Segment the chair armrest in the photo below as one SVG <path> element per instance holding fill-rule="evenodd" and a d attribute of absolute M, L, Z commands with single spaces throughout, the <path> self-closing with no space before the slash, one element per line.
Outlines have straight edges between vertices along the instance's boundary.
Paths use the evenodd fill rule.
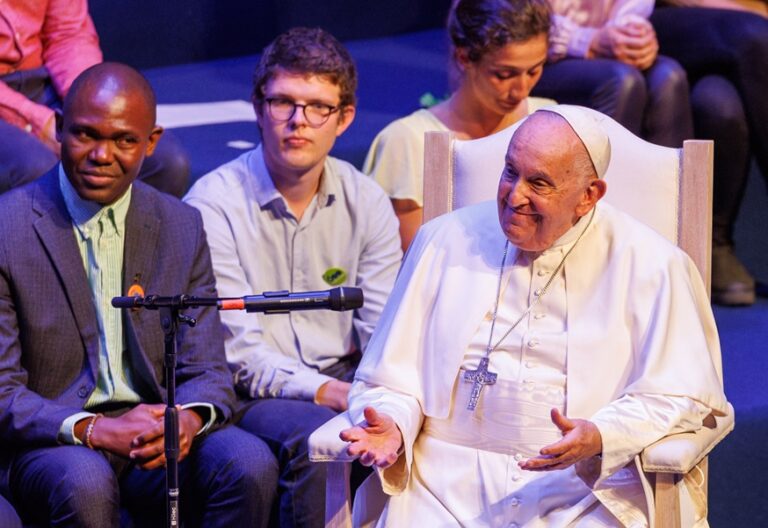
<path fill-rule="evenodd" d="M 728 415 L 716 418 L 710 415 L 702 428 L 695 432 L 678 433 L 663 438 L 646 448 L 641 454 L 642 467 L 645 472 L 686 474 L 718 444 L 734 427 L 734 408 L 729 404 Z"/>
<path fill-rule="evenodd" d="M 350 462 L 358 458 L 356 456 L 347 455 L 347 448 L 349 443 L 340 439 L 339 435 L 342 430 L 352 427 L 353 425 L 347 412 L 343 412 L 330 420 L 314 431 L 310 436 L 308 440 L 309 448 L 309 459 L 313 462 Z"/>

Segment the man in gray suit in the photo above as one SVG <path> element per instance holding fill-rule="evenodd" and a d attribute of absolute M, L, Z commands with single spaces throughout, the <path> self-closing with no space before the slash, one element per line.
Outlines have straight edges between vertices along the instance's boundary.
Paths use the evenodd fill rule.
<path fill-rule="evenodd" d="M 163 335 L 157 312 L 144 310 L 120 311 L 110 308 L 111 297 L 135 293 L 217 295 L 200 215 L 193 209 L 134 180 L 145 156 L 152 153 L 163 131 L 155 125 L 155 99 L 149 84 L 138 72 L 122 64 L 104 63 L 88 69 L 76 79 L 64 103 L 63 116 L 57 117 L 57 132 L 62 145 L 62 163 L 40 179 L 0 197 L 0 489 L 25 520 L 57 526 L 118 526 L 120 503 L 133 515 L 138 527 L 164 523 L 164 412 Z M 261 440 L 234 427 L 221 427 L 231 416 L 234 396 L 224 356 L 219 316 L 214 308 L 196 311 L 197 326 L 180 330 L 177 371 L 177 400 L 179 404 L 181 507 L 187 525 L 222 526 L 257 526 L 266 524 L 277 481 L 276 461 Z"/>

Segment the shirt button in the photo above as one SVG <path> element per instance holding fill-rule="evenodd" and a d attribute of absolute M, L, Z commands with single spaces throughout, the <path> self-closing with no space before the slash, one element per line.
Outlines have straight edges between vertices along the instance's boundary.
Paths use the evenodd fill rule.
<path fill-rule="evenodd" d="M 511 478 L 512 481 L 519 481 L 521 479 L 521 475 L 516 473 L 517 474 L 513 474 Z"/>
<path fill-rule="evenodd" d="M 516 453 L 514 456 L 514 460 L 519 462 L 519 461 L 523 460 L 524 457 L 523 456 L 521 453 Z"/>
<path fill-rule="evenodd" d="M 541 277 L 547 275 L 548 273 L 547 271 L 543 269 L 539 269 L 537 273 L 537 275 Z"/>
<path fill-rule="evenodd" d="M 531 348 L 535 348 L 539 343 L 540 342 L 536 339 L 530 339 L 528 342 L 528 346 Z"/>
<path fill-rule="evenodd" d="M 513 522 L 508 525 L 509 527 L 510 528 L 519 528 L 519 525 L 517 523 Z"/>
<path fill-rule="evenodd" d="M 77 395 L 81 398 L 85 398 L 88 394 L 88 388 L 85 384 L 78 389 Z"/>
<path fill-rule="evenodd" d="M 534 319 L 541 319 L 547 316 L 543 313 L 537 313 L 534 315 Z"/>
<path fill-rule="evenodd" d="M 535 363 L 531 361 L 526 361 L 525 364 L 526 368 L 531 369 L 535 367 Z"/>
<path fill-rule="evenodd" d="M 542 290 L 543 289 L 539 288 L 534 291 L 534 295 L 538 297 L 539 296 L 541 296 L 542 292 Z"/>
<path fill-rule="evenodd" d="M 520 505 L 521 501 L 518 497 L 512 497 L 509 502 L 512 507 L 517 507 Z"/>

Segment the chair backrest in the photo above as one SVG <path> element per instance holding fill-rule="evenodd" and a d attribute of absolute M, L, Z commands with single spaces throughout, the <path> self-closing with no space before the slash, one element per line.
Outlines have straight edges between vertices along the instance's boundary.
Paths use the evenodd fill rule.
<path fill-rule="evenodd" d="M 642 221 L 687 252 L 695 263 L 708 289 L 710 284 L 713 147 L 713 141 L 686 140 L 682 149 L 668 148 L 649 143 L 634 135 L 613 119 L 593 110 L 609 136 L 612 148 L 611 159 L 605 178 L 608 184 L 608 191 L 604 200 Z M 456 140 L 450 132 L 427 132 L 425 139 L 424 195 L 424 221 L 464 206 L 495 198 L 498 182 L 503 169 L 505 153 L 512 135 L 521 122 L 490 136 L 474 140 Z"/>

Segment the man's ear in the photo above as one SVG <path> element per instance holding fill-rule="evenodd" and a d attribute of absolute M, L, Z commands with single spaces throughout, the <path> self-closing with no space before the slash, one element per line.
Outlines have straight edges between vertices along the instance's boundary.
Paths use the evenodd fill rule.
<path fill-rule="evenodd" d="M 146 150 L 146 155 L 151 156 L 154 152 L 156 148 L 158 142 L 164 131 L 162 127 L 155 126 L 150 134 L 148 144 Z"/>
<path fill-rule="evenodd" d="M 336 133 L 336 137 L 338 137 L 344 133 L 347 130 L 354 120 L 356 113 L 356 109 L 354 105 L 348 105 L 341 108 L 339 112 L 339 118 Z"/>
<path fill-rule="evenodd" d="M 263 116 L 263 109 L 264 105 L 256 99 L 255 95 L 252 95 L 251 100 L 254 110 L 256 117 L 256 122 L 260 132 L 262 127 L 261 123 Z"/>
<path fill-rule="evenodd" d="M 56 140 L 60 143 L 62 142 L 63 120 L 63 115 L 60 109 L 54 109 L 55 128 L 55 132 Z"/>
<path fill-rule="evenodd" d="M 604 179 L 597 178 L 593 178 L 585 189 L 582 199 L 577 208 L 577 212 L 578 216 L 582 216 L 590 211 L 596 204 L 599 200 L 603 198 L 607 190 L 607 184 Z"/>
<path fill-rule="evenodd" d="M 263 105 L 261 105 L 260 101 L 257 99 L 255 95 L 251 95 L 251 102 L 258 120 L 259 118 L 260 120 Z"/>

